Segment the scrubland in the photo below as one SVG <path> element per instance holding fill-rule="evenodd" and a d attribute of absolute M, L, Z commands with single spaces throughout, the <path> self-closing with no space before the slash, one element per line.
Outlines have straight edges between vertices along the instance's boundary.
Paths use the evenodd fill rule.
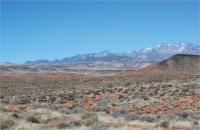
<path fill-rule="evenodd" d="M 107 76 L 93 78 L 85 76 L 64 74 L 60 76 L 57 74 L 44 75 L 41 77 L 35 74 L 11 75 L 5 75 L 5 74 L 0 77 L 1 82 L 0 129 L 5 130 L 87 130 L 169 130 L 200 130 L 200 76 L 179 76 L 163 77 L 147 80 L 131 80 L 123 78 L 115 78 Z"/>

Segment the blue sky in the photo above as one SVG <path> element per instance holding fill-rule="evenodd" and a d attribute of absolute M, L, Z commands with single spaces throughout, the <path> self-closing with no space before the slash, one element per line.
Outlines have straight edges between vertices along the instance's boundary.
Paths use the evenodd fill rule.
<path fill-rule="evenodd" d="M 27 60 L 47 59 L 49 60 L 60 59 L 78 54 L 102 51 L 103 50 L 110 50 L 116 52 L 121 51 L 134 50 L 154 46 L 160 43 L 173 43 L 184 42 L 199 43 L 200 39 L 199 26 L 199 5 L 198 1 L 167 1 L 163 2 L 155 1 L 133 1 L 119 2 L 113 1 L 107 2 L 103 1 L 99 2 L 85 1 L 62 1 L 58 2 L 54 1 L 49 2 L 41 1 L 34 2 L 16 1 L 3 1 L 1 5 L 1 57 L 0 61 L 4 61 L 16 63 L 22 63 Z"/>

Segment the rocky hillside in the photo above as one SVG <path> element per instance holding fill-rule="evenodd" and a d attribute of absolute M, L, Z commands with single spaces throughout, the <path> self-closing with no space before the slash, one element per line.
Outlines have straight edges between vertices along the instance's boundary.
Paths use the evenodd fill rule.
<path fill-rule="evenodd" d="M 161 77 L 172 78 L 175 76 L 176 78 L 177 74 L 179 77 L 189 75 L 187 76 L 196 75 L 200 76 L 200 55 L 178 54 L 171 57 L 170 58 L 156 64 L 152 65 L 149 66 L 139 70 L 131 72 L 123 72 L 118 76 L 121 77 L 126 78 L 134 80 L 136 79 L 141 80 L 153 80 L 153 79 L 157 80 Z"/>
<path fill-rule="evenodd" d="M 200 71 L 200 56 L 198 55 L 190 55 L 182 54 L 178 54 L 173 56 L 172 57 L 157 64 L 157 66 L 161 69 L 177 71 L 190 71 L 194 72 L 196 71 Z"/>

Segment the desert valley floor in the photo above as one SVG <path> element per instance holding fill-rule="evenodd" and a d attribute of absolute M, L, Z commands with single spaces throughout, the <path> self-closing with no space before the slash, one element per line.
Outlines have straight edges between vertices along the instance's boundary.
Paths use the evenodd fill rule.
<path fill-rule="evenodd" d="M 15 73 L 2 71 L 0 74 L 1 92 L 0 117 L 0 129 L 5 130 L 72 130 L 200 130 L 200 57 L 192 55 L 176 55 L 164 61 L 136 71 L 126 71 L 112 72 L 109 74 L 105 71 L 88 71 L 83 73 L 83 71 L 58 72 L 32 73 Z"/>

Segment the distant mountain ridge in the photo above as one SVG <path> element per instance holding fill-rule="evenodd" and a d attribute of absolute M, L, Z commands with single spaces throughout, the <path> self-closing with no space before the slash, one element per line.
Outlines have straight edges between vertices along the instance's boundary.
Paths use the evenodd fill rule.
<path fill-rule="evenodd" d="M 26 64 L 59 64 L 72 63 L 83 62 L 81 63 L 87 62 L 102 61 L 106 62 L 117 61 L 161 61 L 166 59 L 176 54 L 189 54 L 200 55 L 200 45 L 196 44 L 188 43 L 181 43 L 177 44 L 160 44 L 156 46 L 155 47 L 142 49 L 138 51 L 121 52 L 117 53 L 112 52 L 108 50 L 103 51 L 101 52 L 95 53 L 81 54 L 71 57 L 63 58 L 65 59 L 50 61 L 46 60 L 28 61 L 24 63 Z"/>
<path fill-rule="evenodd" d="M 183 54 L 200 55 L 200 45 L 188 43 L 181 43 L 177 44 L 161 44 L 151 48 L 142 49 L 138 51 L 134 51 L 124 52 L 114 53 L 108 50 L 96 53 L 82 54 L 71 57 L 66 58 L 59 60 L 50 61 L 46 60 L 28 61 L 24 64 L 20 64 L 0 63 L 0 71 L 3 72 L 40 72 L 42 71 L 47 72 L 51 72 L 71 70 L 138 70 L 157 63 L 177 54 Z"/>
<path fill-rule="evenodd" d="M 88 72 L 102 70 L 108 71 L 119 72 L 123 70 L 136 70 L 133 72 L 122 73 L 122 75 L 130 77 L 134 75 L 138 76 L 151 75 L 149 76 L 155 75 L 166 74 L 164 75 L 174 74 L 172 75 L 179 73 L 179 74 L 183 74 L 188 73 L 196 75 L 200 75 L 200 55 L 182 54 L 177 54 L 167 59 L 160 62 L 139 61 L 135 61 L 119 62 L 120 63 L 114 62 L 101 62 L 103 61 L 94 62 L 90 64 L 82 64 L 54 65 L 48 64 L 36 65 L 38 64 L 32 65 L 17 65 L 11 64 L 7 65 L 7 64 L 0 65 L 0 72 L 4 73 L 11 72 L 27 73 L 36 72 L 40 72 L 38 73 L 45 72 L 70 72 L 70 73 L 77 70 L 84 70 L 81 72 Z"/>

